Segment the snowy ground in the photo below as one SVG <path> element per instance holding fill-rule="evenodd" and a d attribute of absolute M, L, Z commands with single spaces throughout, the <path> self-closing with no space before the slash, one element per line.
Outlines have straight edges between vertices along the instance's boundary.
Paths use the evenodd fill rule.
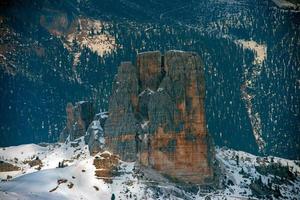
<path fill-rule="evenodd" d="M 11 175 L 14 179 L 0 183 L 0 199 L 87 199 L 111 199 L 112 192 L 122 199 L 129 197 L 128 187 L 132 196 L 140 199 L 144 196 L 148 196 L 144 192 L 146 187 L 138 181 L 132 174 L 134 163 L 129 163 L 121 162 L 121 176 L 115 177 L 111 185 L 95 177 L 95 168 L 93 164 L 93 157 L 89 155 L 87 148 L 84 143 L 81 137 L 78 147 L 72 147 L 71 143 L 67 144 L 62 144 L 50 145 L 44 148 L 34 144 L 23 145 L 0 149 L 0 154 L 1 160 L 11 163 L 20 167 L 21 171 L 5 172 L 1 172 L 1 179 L 6 179 L 7 175 Z M 24 160 L 33 159 L 37 156 L 40 158 L 44 165 L 41 170 L 33 169 L 36 168 L 23 163 Z M 69 166 L 62 168 L 58 168 L 58 163 L 64 160 L 69 160 L 65 163 Z M 68 180 L 64 183 L 58 184 L 58 180 Z M 56 191 L 50 192 L 50 191 L 57 187 Z M 73 184 L 72 189 L 67 186 Z M 17 163 L 15 158 L 17 158 Z"/>
<path fill-rule="evenodd" d="M 273 157 L 261 157 L 255 156 L 251 154 L 240 151 L 228 150 L 223 149 L 219 149 L 216 156 L 220 163 L 221 167 L 224 171 L 223 172 L 227 177 L 223 181 L 227 185 L 223 193 L 232 196 L 240 197 L 251 196 L 252 192 L 250 184 L 261 177 L 263 184 L 267 185 L 268 181 L 273 183 L 272 188 L 276 187 L 278 184 L 282 197 L 277 197 L 280 198 L 293 199 L 300 199 L 300 180 L 299 176 L 300 174 L 300 170 L 299 161 L 293 161 L 285 159 Z M 275 181 L 279 179 L 282 179 L 270 173 L 266 175 L 258 173 L 257 167 L 262 166 L 267 166 L 275 163 L 280 163 L 280 165 L 284 167 L 288 167 L 290 171 L 298 176 L 295 181 L 288 180 L 287 178 L 285 184 L 284 181 L 280 182 Z M 229 185 L 228 182 L 230 179 L 233 183 L 233 185 Z M 237 164 L 237 156 L 239 159 L 239 164 Z"/>
<path fill-rule="evenodd" d="M 299 199 L 300 187 L 300 178 L 298 177 L 294 180 L 286 180 L 279 183 L 275 181 L 277 177 L 271 174 L 264 175 L 257 172 L 256 166 L 264 166 L 280 162 L 282 166 L 289 166 L 291 173 L 299 175 L 300 171 L 299 162 L 278 158 L 261 158 L 244 152 L 217 148 L 215 153 L 219 164 L 220 178 L 219 189 L 209 190 L 196 186 L 197 190 L 192 190 L 168 181 L 167 179 L 161 178 L 158 182 L 158 178 L 154 181 L 148 178 L 140 177 L 140 172 L 134 171 L 135 163 L 120 162 L 119 174 L 112 178 L 113 183 L 108 183 L 99 178 L 95 177 L 95 168 L 93 164 L 93 157 L 88 155 L 88 151 L 81 138 L 76 142 L 65 144 L 53 144 L 43 147 L 33 144 L 23 145 L 0 149 L 0 156 L 1 160 L 15 165 L 20 167 L 22 170 L 11 172 L 1 172 L 1 179 L 5 180 L 0 183 L 0 199 L 99 199 L 103 200 L 110 199 L 113 192 L 116 196 L 116 199 L 226 199 L 258 199 L 258 196 L 253 196 L 250 184 L 261 176 L 262 182 L 266 184 L 268 180 L 273 182 L 273 188 L 278 185 L 282 196 L 279 198 L 295 199 Z M 24 160 L 35 159 L 37 155 L 44 165 L 40 170 L 23 163 Z M 64 160 L 69 160 L 65 162 L 68 166 L 63 168 L 57 168 L 58 163 Z M 7 175 L 12 175 L 12 179 L 6 181 Z"/>

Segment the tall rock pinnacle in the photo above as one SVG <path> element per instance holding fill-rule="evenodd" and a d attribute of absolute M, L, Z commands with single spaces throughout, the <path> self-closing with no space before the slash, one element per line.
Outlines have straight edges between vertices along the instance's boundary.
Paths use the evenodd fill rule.
<path fill-rule="evenodd" d="M 136 66 L 128 62 L 122 63 L 120 67 L 114 83 L 112 96 L 110 100 L 109 115 L 105 125 L 105 132 L 106 142 L 111 151 L 120 155 L 122 159 L 129 161 L 138 160 L 142 165 L 154 168 L 160 172 L 177 178 L 184 181 L 194 183 L 205 183 L 213 177 L 212 161 L 214 157 L 212 144 L 206 128 L 204 104 L 205 92 L 204 69 L 203 64 L 199 56 L 194 52 L 171 51 L 166 52 L 163 57 L 159 51 L 138 54 Z"/>

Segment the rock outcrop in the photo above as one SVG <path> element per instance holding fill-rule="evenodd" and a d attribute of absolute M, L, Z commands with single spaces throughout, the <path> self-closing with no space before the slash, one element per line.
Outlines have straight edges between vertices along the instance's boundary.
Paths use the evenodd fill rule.
<path fill-rule="evenodd" d="M 72 103 L 68 103 L 66 108 L 67 120 L 66 126 L 63 130 L 60 136 L 60 142 L 65 142 L 68 137 L 70 142 L 71 140 L 71 145 L 79 146 L 75 139 L 84 136 L 84 140 L 86 145 L 88 145 L 89 151 L 91 155 L 94 155 L 102 151 L 103 151 L 105 143 L 104 136 L 104 132 L 103 128 L 108 115 L 108 113 L 106 112 L 99 113 L 94 116 L 95 112 L 92 102 L 82 101 L 81 102 L 77 102 L 75 106 L 72 105 Z"/>
<path fill-rule="evenodd" d="M 199 56 L 194 52 L 168 51 L 162 56 L 160 52 L 155 51 L 138 54 L 136 67 L 129 62 L 122 62 L 115 80 L 109 106 L 109 115 L 105 125 L 105 140 L 107 145 L 111 151 L 117 154 L 124 160 L 131 161 L 138 160 L 142 165 L 154 168 L 160 172 L 177 178 L 184 181 L 194 183 L 205 183 L 213 177 L 212 162 L 214 158 L 213 147 L 206 128 L 204 104 L 205 92 L 204 69 L 203 64 Z"/>
<path fill-rule="evenodd" d="M 75 106 L 72 105 L 72 103 L 68 103 L 66 108 L 67 120 L 66 126 L 62 132 L 60 136 L 60 142 L 64 142 L 69 135 L 71 141 L 79 137 L 84 136 L 88 127 L 93 120 L 95 112 L 94 109 L 92 102 L 82 101 L 81 102 L 77 102 Z"/>
<path fill-rule="evenodd" d="M 10 163 L 5 162 L 1 160 L 0 161 L 0 172 L 16 171 L 20 170 L 20 167 L 14 165 Z"/>
<path fill-rule="evenodd" d="M 104 148 L 105 142 L 104 137 L 104 133 L 103 129 L 105 121 L 107 118 L 107 114 L 108 113 L 104 112 L 95 115 L 94 119 L 87 129 L 86 134 L 84 138 L 85 140 L 85 144 L 87 144 L 89 149 L 90 154 L 93 155 L 97 154 L 97 153 L 102 151 Z"/>
<path fill-rule="evenodd" d="M 112 183 L 112 177 L 118 174 L 119 162 L 119 157 L 115 155 L 108 152 L 103 152 L 98 155 L 95 156 L 93 163 L 96 169 L 95 172 L 95 176 L 98 178 L 100 178 L 107 183 Z"/>

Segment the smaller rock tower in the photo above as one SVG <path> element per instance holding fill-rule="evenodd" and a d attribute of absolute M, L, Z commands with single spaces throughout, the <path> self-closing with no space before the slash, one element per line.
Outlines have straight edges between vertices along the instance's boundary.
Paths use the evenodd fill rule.
<path fill-rule="evenodd" d="M 77 102 L 75 106 L 74 107 L 72 103 L 68 103 L 66 109 L 67 119 L 66 126 L 63 130 L 60 136 L 60 142 L 64 142 L 69 135 L 71 141 L 79 137 L 84 136 L 89 125 L 93 120 L 94 115 L 95 113 L 93 105 L 91 102 L 83 101 L 80 102 Z"/>

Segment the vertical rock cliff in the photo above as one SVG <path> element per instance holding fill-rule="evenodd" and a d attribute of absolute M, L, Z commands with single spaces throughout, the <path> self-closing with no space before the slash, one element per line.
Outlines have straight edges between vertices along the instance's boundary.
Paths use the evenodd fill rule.
<path fill-rule="evenodd" d="M 142 165 L 152 167 L 160 172 L 177 178 L 184 181 L 194 183 L 205 183 L 213 177 L 212 162 L 213 156 L 213 148 L 206 128 L 204 104 L 205 93 L 204 66 L 199 56 L 194 52 L 168 51 L 162 56 L 159 51 L 138 54 L 136 65 L 126 62 L 122 63 L 114 82 L 113 91 L 110 101 L 108 118 L 105 124 L 105 133 L 106 143 L 111 151 L 120 155 L 122 159 L 130 161 L 138 160 Z"/>
<path fill-rule="evenodd" d="M 134 161 L 136 157 L 135 142 L 134 138 L 137 132 L 141 132 L 140 128 L 139 123 L 135 116 L 137 103 L 138 103 L 138 83 L 137 72 L 136 67 L 129 62 L 123 62 L 119 68 L 118 72 L 113 85 L 112 94 L 110 99 L 109 110 L 109 115 L 107 119 L 104 127 L 105 131 L 106 139 L 105 137 L 106 142 L 113 151 L 118 153 L 122 158 L 124 160 Z"/>

